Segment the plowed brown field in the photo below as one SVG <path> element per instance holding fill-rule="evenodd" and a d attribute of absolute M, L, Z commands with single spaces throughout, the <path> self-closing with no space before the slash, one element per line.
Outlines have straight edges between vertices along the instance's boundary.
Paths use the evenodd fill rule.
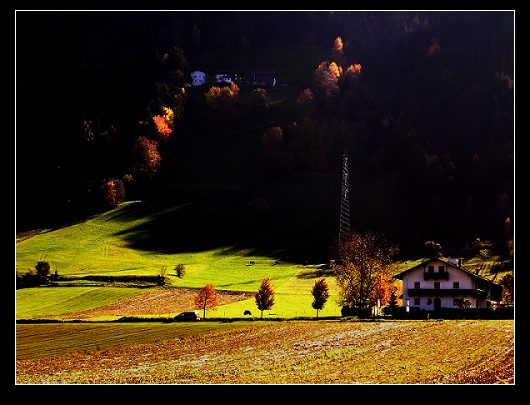
<path fill-rule="evenodd" d="M 320 320 L 316 321 L 257 321 L 241 328 L 141 345 L 109 349 L 88 353 L 77 353 L 40 360 L 22 360 L 16 362 L 16 383 L 21 384 L 231 384 L 501 384 L 514 384 L 514 321 L 396 321 L 372 322 Z"/>
<path fill-rule="evenodd" d="M 194 301 L 198 293 L 198 289 L 172 288 L 156 288 L 140 294 L 119 301 L 119 302 L 98 308 L 66 315 L 65 318 L 72 319 L 83 319 L 96 317 L 113 316 L 122 316 L 165 315 L 177 312 L 190 311 L 195 310 L 195 306 Z M 224 305 L 253 297 L 254 293 L 242 292 L 218 291 L 216 293 L 220 305 Z"/>

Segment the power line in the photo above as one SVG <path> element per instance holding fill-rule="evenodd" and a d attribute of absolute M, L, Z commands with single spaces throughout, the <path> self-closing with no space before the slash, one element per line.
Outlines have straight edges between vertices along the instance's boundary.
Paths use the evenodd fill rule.
<path fill-rule="evenodd" d="M 350 213 L 349 190 L 349 181 L 348 160 L 347 151 L 346 147 L 343 156 L 342 180 L 341 197 L 341 209 L 340 213 L 339 236 L 339 246 L 344 241 L 344 237 L 350 232 Z"/>

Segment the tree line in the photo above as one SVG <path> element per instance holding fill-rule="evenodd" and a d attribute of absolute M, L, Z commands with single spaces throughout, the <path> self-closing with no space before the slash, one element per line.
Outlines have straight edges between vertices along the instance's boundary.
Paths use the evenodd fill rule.
<path fill-rule="evenodd" d="M 374 79 L 380 72 L 367 71 L 365 64 L 351 63 L 342 37 L 336 38 L 328 61 L 322 62 L 315 71 L 311 85 L 300 94 L 298 101 L 302 116 L 288 128 L 272 127 L 263 134 L 263 152 L 269 156 L 269 177 L 300 171 L 323 172 L 340 167 L 340 150 L 346 147 L 349 153 L 350 170 L 365 173 L 367 178 L 381 181 L 385 186 L 383 197 L 392 210 L 394 218 L 411 218 L 408 222 L 396 221 L 396 227 L 386 221 L 368 224 L 402 239 L 404 231 L 417 239 L 408 241 L 417 246 L 432 236 L 454 246 L 462 246 L 479 234 L 495 240 L 496 244 L 506 247 L 505 222 L 513 217 L 513 146 L 513 80 L 507 73 L 497 72 L 486 78 L 481 71 L 474 79 L 460 73 L 470 67 L 457 65 L 448 66 L 451 53 L 444 49 L 436 37 L 426 37 L 434 33 L 427 23 L 414 18 L 402 37 L 390 66 L 395 75 L 383 88 L 381 78 Z M 418 49 L 417 54 L 409 59 L 401 57 L 412 45 Z M 366 230 L 366 223 L 353 224 L 359 230 Z M 404 67 L 405 63 L 418 65 Z"/>
<path fill-rule="evenodd" d="M 263 312 L 272 309 L 275 303 L 275 292 L 269 277 L 265 277 L 262 281 L 258 290 L 254 295 L 254 300 L 257 308 L 260 312 L 260 319 L 263 319 Z M 203 310 L 203 319 L 206 319 L 206 310 L 217 310 L 219 303 L 216 290 L 214 285 L 209 283 L 200 289 L 195 299 L 195 308 Z M 329 297 L 329 288 L 324 276 L 316 280 L 311 290 L 313 298 L 312 306 L 316 311 L 317 319 L 319 311 L 323 309 Z M 251 310 L 246 310 L 243 315 L 252 315 Z"/>

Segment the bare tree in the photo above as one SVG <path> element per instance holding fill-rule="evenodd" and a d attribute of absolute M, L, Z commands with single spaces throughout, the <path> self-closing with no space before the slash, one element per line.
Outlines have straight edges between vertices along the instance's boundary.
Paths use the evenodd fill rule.
<path fill-rule="evenodd" d="M 333 266 L 335 273 L 342 305 L 363 310 L 373 307 L 376 297 L 376 287 L 381 274 L 392 274 L 394 265 L 393 258 L 400 250 L 397 246 L 385 240 L 381 235 L 368 231 L 363 235 L 354 233 L 348 236 L 340 245 L 338 249 L 338 256 Z"/>

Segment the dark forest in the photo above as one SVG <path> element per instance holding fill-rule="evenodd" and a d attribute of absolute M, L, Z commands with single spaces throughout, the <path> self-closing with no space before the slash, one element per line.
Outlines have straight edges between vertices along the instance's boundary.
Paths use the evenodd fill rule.
<path fill-rule="evenodd" d="M 340 177 L 343 151 L 347 148 L 351 175 L 373 186 L 386 204 L 379 221 L 371 222 L 352 213 L 353 228 L 381 230 L 406 249 L 432 239 L 448 246 L 461 247 L 479 238 L 504 248 L 514 235 L 514 13 L 510 11 L 350 11 L 251 12 L 247 11 L 102 11 L 98 12 L 22 11 L 16 13 L 15 61 L 16 153 L 15 182 L 16 231 L 61 224 L 112 208 L 125 199 L 145 199 L 170 189 L 190 187 L 185 171 L 176 172 L 176 149 L 181 163 L 189 146 L 189 160 L 195 159 L 193 141 L 201 134 L 201 141 L 258 125 L 262 127 L 249 148 L 253 163 L 247 184 L 271 184 L 309 173 Z M 328 56 L 300 73 L 281 77 L 290 67 L 278 65 L 278 87 L 259 90 L 247 81 L 222 86 L 226 98 L 216 104 L 209 103 L 209 89 L 217 84 L 190 87 L 190 73 L 197 70 L 213 75 L 215 69 L 234 69 L 240 66 L 227 66 L 226 60 L 243 61 L 274 50 L 308 49 Z M 212 158 L 210 171 L 218 171 Z M 291 100 L 282 104 L 280 95 Z"/>

